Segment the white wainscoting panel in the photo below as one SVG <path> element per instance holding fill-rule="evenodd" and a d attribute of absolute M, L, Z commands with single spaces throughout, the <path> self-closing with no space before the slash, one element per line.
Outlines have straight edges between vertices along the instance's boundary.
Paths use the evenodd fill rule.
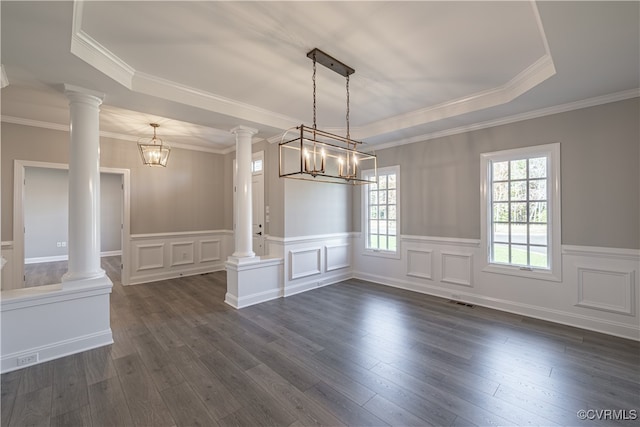
<path fill-rule="evenodd" d="M 634 303 L 635 287 L 635 271 L 616 271 L 586 267 L 578 267 L 578 299 L 577 306 L 623 314 L 628 315 L 634 315 L 635 311 Z"/>
<path fill-rule="evenodd" d="M 471 287 L 473 286 L 472 265 L 473 254 L 441 251 L 442 281 L 443 282 Z"/>
<path fill-rule="evenodd" d="M 186 265 L 195 263 L 194 254 L 194 241 L 188 241 L 184 242 L 171 242 L 170 245 L 171 249 L 170 252 L 170 256 L 171 256 L 169 265 L 173 267 L 174 266 Z"/>
<path fill-rule="evenodd" d="M 130 284 L 135 284 L 163 280 L 171 278 L 206 273 L 225 269 L 224 261 L 231 253 L 233 245 L 233 232 L 226 230 L 207 231 L 164 233 L 137 235 L 131 235 L 130 245 L 133 258 L 130 280 Z"/>
<path fill-rule="evenodd" d="M 432 280 L 433 276 L 432 274 L 433 266 L 432 260 L 434 251 L 426 249 L 406 249 L 406 275 L 409 276 L 424 279 Z"/>
<path fill-rule="evenodd" d="M 289 251 L 290 257 L 290 279 L 294 280 L 322 273 L 321 272 L 321 247 L 316 247 L 314 248 L 309 248 Z"/>
<path fill-rule="evenodd" d="M 198 262 L 202 263 L 220 261 L 221 259 L 221 239 L 204 239 L 200 240 L 199 253 L 199 257 Z"/>
<path fill-rule="evenodd" d="M 348 243 L 342 243 L 344 244 L 330 245 L 325 245 L 325 259 L 326 265 L 325 269 L 327 272 L 345 268 L 350 267 L 350 247 Z"/>
<path fill-rule="evenodd" d="M 164 267 L 164 251 L 165 243 L 159 243 L 157 244 L 140 244 L 135 247 L 135 260 L 134 258 L 135 271 L 141 271 L 146 270 L 159 269 Z"/>
<path fill-rule="evenodd" d="M 446 299 L 455 299 L 482 306 L 640 341 L 640 293 L 639 288 L 640 250 L 635 249 L 576 246 L 562 245 L 562 277 L 560 282 L 483 271 L 481 263 L 473 262 L 483 256 L 480 240 L 401 235 L 402 259 L 382 258 L 363 253 L 364 235 L 354 239 L 352 258 L 352 273 L 354 277 L 408 290 L 432 295 Z M 429 250 L 432 258 L 431 270 L 426 267 Z"/>

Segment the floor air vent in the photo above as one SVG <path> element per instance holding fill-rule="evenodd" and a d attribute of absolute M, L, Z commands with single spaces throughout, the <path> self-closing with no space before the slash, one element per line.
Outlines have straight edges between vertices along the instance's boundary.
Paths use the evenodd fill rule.
<path fill-rule="evenodd" d="M 471 308 L 473 308 L 476 306 L 474 305 L 469 303 L 461 302 L 462 301 L 449 300 L 448 302 L 452 304 L 460 305 L 463 306 Z"/>

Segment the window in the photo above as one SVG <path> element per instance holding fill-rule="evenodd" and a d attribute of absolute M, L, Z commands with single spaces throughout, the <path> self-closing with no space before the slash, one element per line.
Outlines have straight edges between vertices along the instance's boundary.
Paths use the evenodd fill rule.
<path fill-rule="evenodd" d="M 384 255 L 394 256 L 398 253 L 399 239 L 399 166 L 378 169 L 378 181 L 363 186 L 363 203 L 365 238 L 365 247 L 368 252 Z M 372 171 L 363 171 L 363 178 L 375 181 L 375 176 Z"/>
<path fill-rule="evenodd" d="M 559 144 L 547 145 L 482 154 L 483 219 L 482 242 L 486 251 L 487 271 L 543 278 L 550 280 L 560 280 L 560 217 L 559 176 Z"/>

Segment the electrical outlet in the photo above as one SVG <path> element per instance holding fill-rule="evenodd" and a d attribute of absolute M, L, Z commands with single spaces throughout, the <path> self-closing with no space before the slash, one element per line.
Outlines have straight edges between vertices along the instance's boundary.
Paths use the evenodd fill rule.
<path fill-rule="evenodd" d="M 67 243 L 68 242 L 65 241 L 61 242 L 61 246 L 64 247 L 68 246 L 67 245 Z"/>
<path fill-rule="evenodd" d="M 58 248 L 62 247 L 62 242 L 57 242 L 57 246 Z"/>
<path fill-rule="evenodd" d="M 458 294 L 451 294 L 451 298 L 454 300 L 460 300 L 461 298 L 462 297 Z"/>
<path fill-rule="evenodd" d="M 17 366 L 22 366 L 32 364 L 37 362 L 38 360 L 38 353 L 34 353 L 34 354 L 27 355 L 20 357 L 17 358 Z"/>

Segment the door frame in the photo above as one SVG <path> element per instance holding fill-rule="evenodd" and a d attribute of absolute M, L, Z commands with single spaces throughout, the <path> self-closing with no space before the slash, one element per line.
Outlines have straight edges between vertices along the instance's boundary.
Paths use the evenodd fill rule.
<path fill-rule="evenodd" d="M 27 167 L 50 169 L 69 170 L 69 164 L 67 164 L 22 160 L 14 160 L 14 187 L 13 210 L 13 261 L 14 283 L 24 283 L 25 248 L 24 239 L 24 185 Z M 130 239 L 130 169 L 100 167 L 100 173 L 122 174 L 123 190 L 121 243 L 122 257 L 121 281 L 124 286 L 129 283 L 130 267 L 129 243 Z"/>

